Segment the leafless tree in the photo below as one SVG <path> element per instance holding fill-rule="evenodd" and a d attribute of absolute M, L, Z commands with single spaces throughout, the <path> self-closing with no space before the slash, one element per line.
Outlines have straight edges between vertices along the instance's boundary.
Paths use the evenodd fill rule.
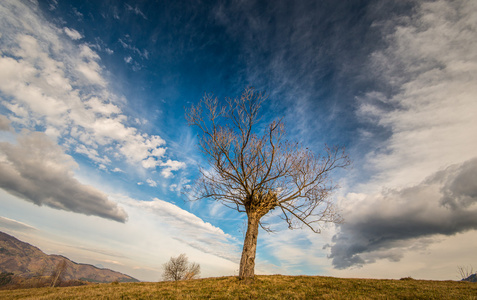
<path fill-rule="evenodd" d="M 457 267 L 459 275 L 462 280 L 469 278 L 470 276 L 474 274 L 474 271 L 472 265 L 468 265 L 470 266 L 459 266 Z"/>
<path fill-rule="evenodd" d="M 61 259 L 56 266 L 53 274 L 52 275 L 52 282 L 51 287 L 55 287 L 59 279 L 60 281 L 61 279 L 61 277 L 65 270 L 66 270 L 67 264 L 65 259 Z"/>
<path fill-rule="evenodd" d="M 201 176 L 195 186 L 195 190 L 191 191 L 194 199 L 210 198 L 247 215 L 248 221 L 240 264 L 239 279 L 254 278 L 255 258 L 259 225 L 268 231 L 270 229 L 261 223 L 261 218 L 272 210 L 279 209 L 282 217 L 288 224 L 289 228 L 307 226 L 316 233 L 320 233 L 319 222 L 342 222 L 330 199 L 330 194 L 337 186 L 332 183 L 330 176 L 332 170 L 348 166 L 350 162 L 343 149 L 336 147 L 332 148 L 326 147 L 322 154 L 316 154 L 299 144 L 286 141 L 283 120 L 273 121 L 267 125 L 261 122 L 261 107 L 267 96 L 248 87 L 238 98 L 228 100 L 223 106 L 216 97 L 205 95 L 201 101 L 187 111 L 186 116 L 189 125 L 197 128 L 199 132 L 199 147 L 208 159 L 209 169 L 200 168 Z"/>
<path fill-rule="evenodd" d="M 198 278 L 200 274 L 200 265 L 196 263 L 189 263 L 186 254 L 181 254 L 177 257 L 171 257 L 169 261 L 163 265 L 163 279 L 167 281 L 171 281 L 188 280 Z"/>

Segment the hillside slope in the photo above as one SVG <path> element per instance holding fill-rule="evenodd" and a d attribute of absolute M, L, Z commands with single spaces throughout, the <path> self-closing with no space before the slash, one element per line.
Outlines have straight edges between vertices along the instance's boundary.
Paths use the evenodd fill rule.
<path fill-rule="evenodd" d="M 473 274 L 464 279 L 462 279 L 462 281 L 475 282 L 477 282 L 477 273 Z"/>
<path fill-rule="evenodd" d="M 77 263 L 72 261 L 65 257 L 58 255 L 48 255 L 44 253 L 38 248 L 27 243 L 21 241 L 5 233 L 0 232 L 0 272 L 12 273 L 18 276 L 29 278 L 37 276 L 48 276 L 54 273 L 55 268 L 61 261 L 65 261 L 66 265 L 65 269 L 61 276 L 63 280 L 83 280 L 93 282 L 100 282 L 104 283 L 116 281 L 123 282 L 137 282 L 138 280 L 130 276 L 107 269 L 101 269 L 91 265 Z"/>
<path fill-rule="evenodd" d="M 145 282 L 135 283 L 103 284 L 76 287 L 58 288 L 45 288 L 9 290 L 0 291 L 0 299 L 134 299 L 281 299 L 440 299 L 476 299 L 477 293 L 477 284 L 468 282 L 448 281 L 431 281 L 406 279 L 400 280 L 350 279 L 314 276 L 291 276 L 274 275 L 270 276 L 257 276 L 253 282 L 243 282 L 234 277 L 209 278 L 186 281 L 149 283 Z"/>

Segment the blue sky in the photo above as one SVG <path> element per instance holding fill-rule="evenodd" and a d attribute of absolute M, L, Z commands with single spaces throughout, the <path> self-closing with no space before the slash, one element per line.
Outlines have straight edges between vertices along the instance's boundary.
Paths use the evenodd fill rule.
<path fill-rule="evenodd" d="M 205 93 L 213 93 L 221 99 L 238 96 L 245 87 L 252 86 L 269 94 L 264 111 L 265 120 L 283 118 L 290 140 L 297 140 L 318 153 L 325 144 L 346 146 L 354 167 L 334 175 L 341 188 L 333 197 L 346 220 L 344 224 L 323 227 L 321 236 L 306 229 L 289 231 L 275 214 L 266 218 L 277 233 L 260 232 L 256 272 L 260 274 L 291 274 L 326 275 L 346 277 L 457 279 L 457 267 L 474 263 L 477 222 L 477 117 L 477 5 L 474 1 L 239 1 L 113 1 L 7 0 L 0 2 L 0 229 L 51 253 L 63 254 L 74 260 L 118 270 L 142 280 L 159 281 L 161 264 L 183 252 L 202 266 L 202 277 L 238 274 L 245 216 L 211 201 L 186 202 L 180 192 L 197 178 L 199 166 L 207 162 L 197 148 L 196 132 L 185 123 L 185 108 L 199 101 Z"/>

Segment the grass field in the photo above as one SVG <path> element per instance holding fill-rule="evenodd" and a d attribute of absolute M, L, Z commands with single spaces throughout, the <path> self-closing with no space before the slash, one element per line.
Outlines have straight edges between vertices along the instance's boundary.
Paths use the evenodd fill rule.
<path fill-rule="evenodd" d="M 256 276 L 255 280 L 248 284 L 240 281 L 235 277 L 210 278 L 178 282 L 93 284 L 88 286 L 7 290 L 0 291 L 0 299 L 142 299 L 473 299 L 477 299 L 477 283 L 449 281 L 430 281 L 409 279 L 405 280 L 346 279 L 314 276 L 290 276 L 275 275 L 271 276 Z"/>

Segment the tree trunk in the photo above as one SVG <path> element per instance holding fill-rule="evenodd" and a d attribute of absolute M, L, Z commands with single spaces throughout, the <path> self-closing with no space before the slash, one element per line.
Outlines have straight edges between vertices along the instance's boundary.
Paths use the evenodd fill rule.
<path fill-rule="evenodd" d="M 251 279 L 254 277 L 254 273 L 256 250 L 258 233 L 259 219 L 253 212 L 248 214 L 248 224 L 243 247 L 242 255 L 240 263 L 239 275 L 239 279 Z"/>

